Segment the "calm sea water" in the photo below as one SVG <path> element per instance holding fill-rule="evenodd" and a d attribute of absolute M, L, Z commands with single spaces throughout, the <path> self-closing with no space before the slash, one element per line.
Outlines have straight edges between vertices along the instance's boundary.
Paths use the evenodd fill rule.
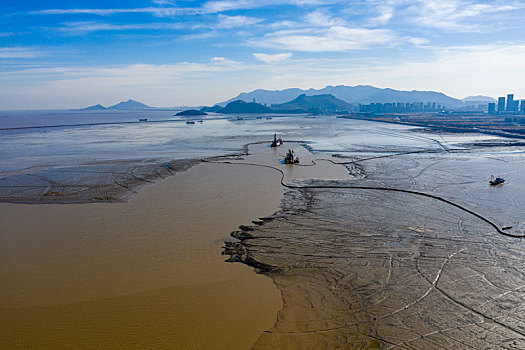
<path fill-rule="evenodd" d="M 89 112 L 81 111 L 30 111 L 0 112 L 0 176 L 32 170 L 84 164 L 98 161 L 155 159 L 170 160 L 227 154 L 239 151 L 245 143 L 271 139 L 274 132 L 285 140 L 300 140 L 309 142 L 315 152 L 340 153 L 366 152 L 377 153 L 432 149 L 442 149 L 440 143 L 449 146 L 475 140 L 494 138 L 481 135 L 443 136 L 418 132 L 414 128 L 398 125 L 355 120 L 339 119 L 333 116 L 321 116 L 313 119 L 302 116 L 272 116 L 270 120 L 265 116 L 235 116 L 215 115 L 205 116 L 202 123 L 186 124 L 187 119 L 173 116 L 174 111 Z M 139 123 L 138 118 L 147 118 L 149 122 Z"/>

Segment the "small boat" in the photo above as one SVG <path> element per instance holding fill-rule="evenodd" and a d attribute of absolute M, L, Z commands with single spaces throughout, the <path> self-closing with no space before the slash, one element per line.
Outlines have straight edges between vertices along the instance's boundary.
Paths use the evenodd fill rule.
<path fill-rule="evenodd" d="M 271 117 L 266 117 L 266 120 L 271 120 L 273 118 Z"/>
<path fill-rule="evenodd" d="M 149 120 L 146 118 L 143 118 L 139 119 L 139 122 L 146 122 Z"/>
<path fill-rule="evenodd" d="M 261 116 L 257 116 L 256 119 L 262 119 L 262 117 Z"/>
<path fill-rule="evenodd" d="M 196 123 L 193 121 L 186 121 L 186 124 L 191 124 L 189 125 L 194 124 Z"/>
<path fill-rule="evenodd" d="M 271 147 L 277 147 L 283 144 L 283 140 L 281 138 L 277 139 L 276 136 L 276 132 L 274 135 L 274 138 L 270 146 Z"/>
<path fill-rule="evenodd" d="M 299 163 L 299 159 L 291 149 L 289 149 L 287 154 L 284 157 L 284 164 L 295 164 Z"/>
<path fill-rule="evenodd" d="M 494 176 L 492 175 L 489 181 L 489 183 L 491 186 L 495 186 L 501 184 L 505 182 L 505 179 L 498 177 L 494 178 Z"/>

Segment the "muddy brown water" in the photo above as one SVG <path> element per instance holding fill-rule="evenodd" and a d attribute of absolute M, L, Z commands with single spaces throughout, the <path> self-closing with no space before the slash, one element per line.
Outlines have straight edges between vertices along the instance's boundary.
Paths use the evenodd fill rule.
<path fill-rule="evenodd" d="M 220 253 L 223 239 L 240 224 L 247 224 L 261 216 L 275 212 L 282 194 L 277 174 L 268 169 L 253 169 L 236 165 L 202 164 L 143 190 L 127 203 L 54 205 L 0 205 L 1 236 L 0 257 L 2 287 L 0 291 L 0 348 L 208 348 L 245 349 L 250 347 L 262 331 L 272 326 L 281 304 L 280 296 L 270 278 L 253 273 L 250 267 L 225 263 Z"/>
<path fill-rule="evenodd" d="M 103 348 L 248 349 L 254 344 L 262 332 L 272 327 L 282 306 L 280 294 L 270 278 L 256 274 L 246 265 L 225 263 L 221 253 L 224 240 L 231 239 L 229 233 L 242 225 L 277 211 L 283 192 L 279 182 L 281 174 L 272 169 L 245 165 L 205 163 L 145 188 L 126 203 L 56 204 L 35 205 L 0 204 L 0 219 L 2 226 L 0 241 L 0 274 L 2 285 L 0 292 L 0 348 Z M 286 180 L 308 177 L 344 179 L 349 173 L 342 167 L 329 163 L 306 167 L 287 166 L 279 163 L 280 156 L 286 149 L 271 149 L 264 145 L 254 145 L 249 147 L 252 154 L 234 162 L 272 165 L 285 171 Z M 292 144 L 305 164 L 310 164 L 314 156 L 297 144 Z"/>

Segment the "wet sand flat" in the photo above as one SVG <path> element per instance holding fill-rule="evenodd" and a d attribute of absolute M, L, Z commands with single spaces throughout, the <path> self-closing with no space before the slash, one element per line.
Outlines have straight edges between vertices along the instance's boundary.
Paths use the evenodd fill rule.
<path fill-rule="evenodd" d="M 273 279 L 282 294 L 283 307 L 273 328 L 263 333 L 255 345 L 255 349 L 500 349 L 525 349 L 525 324 L 523 320 L 525 288 L 524 239 L 505 236 L 479 217 L 436 198 L 391 189 L 411 189 L 449 198 L 490 218 L 497 215 L 496 226 L 524 219 L 518 203 L 511 202 L 513 209 L 497 200 L 506 194 L 506 188 L 483 191 L 476 180 L 480 171 L 464 160 L 462 173 L 470 171 L 470 178 L 463 174 L 461 184 L 442 182 L 447 168 L 438 166 L 435 158 L 394 157 L 374 159 L 371 164 L 365 161 L 353 180 L 336 181 L 318 180 L 297 182 L 286 191 L 280 211 L 256 224 L 233 233 L 242 243 L 229 242 L 226 251 L 233 261 L 241 261 Z M 519 235 L 524 232 L 518 224 L 507 232 Z M 362 185 L 372 188 L 334 188 Z M 464 190 L 458 191 L 462 183 Z"/>
<path fill-rule="evenodd" d="M 0 278 L 2 285 L 0 292 L 0 348 L 142 348 L 247 349 L 253 344 L 261 332 L 274 324 L 277 310 L 281 307 L 280 295 L 269 278 L 254 274 L 248 266 L 226 264 L 220 253 L 224 238 L 240 224 L 248 224 L 262 215 L 268 215 L 276 210 L 282 193 L 277 174 L 269 169 L 254 169 L 240 165 L 203 164 L 147 187 L 126 203 L 97 204 L 39 205 L 0 204 L 0 219 L 2 226 L 0 241 Z"/>

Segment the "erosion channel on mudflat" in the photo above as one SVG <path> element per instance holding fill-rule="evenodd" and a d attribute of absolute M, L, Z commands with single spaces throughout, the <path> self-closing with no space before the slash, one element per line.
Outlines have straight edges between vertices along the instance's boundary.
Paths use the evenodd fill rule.
<path fill-rule="evenodd" d="M 3 287 L 0 293 L 0 330 L 9 336 L 0 341 L 8 348 L 93 348 L 102 343 L 132 347 L 185 348 L 266 349 L 392 349 L 525 349 L 524 295 L 525 291 L 525 177 L 525 147 L 499 136 L 430 132 L 421 128 L 324 116 L 313 118 L 300 115 L 283 117 L 218 117 L 192 125 L 171 120 L 154 123 L 99 125 L 30 130 L 2 130 L 1 152 L 0 215 L 4 228 L 0 245 Z M 269 147 L 275 133 L 285 141 L 281 146 Z M 505 183 L 490 185 L 491 175 L 505 179 Z M 289 149 L 298 162 L 285 163 Z"/>

